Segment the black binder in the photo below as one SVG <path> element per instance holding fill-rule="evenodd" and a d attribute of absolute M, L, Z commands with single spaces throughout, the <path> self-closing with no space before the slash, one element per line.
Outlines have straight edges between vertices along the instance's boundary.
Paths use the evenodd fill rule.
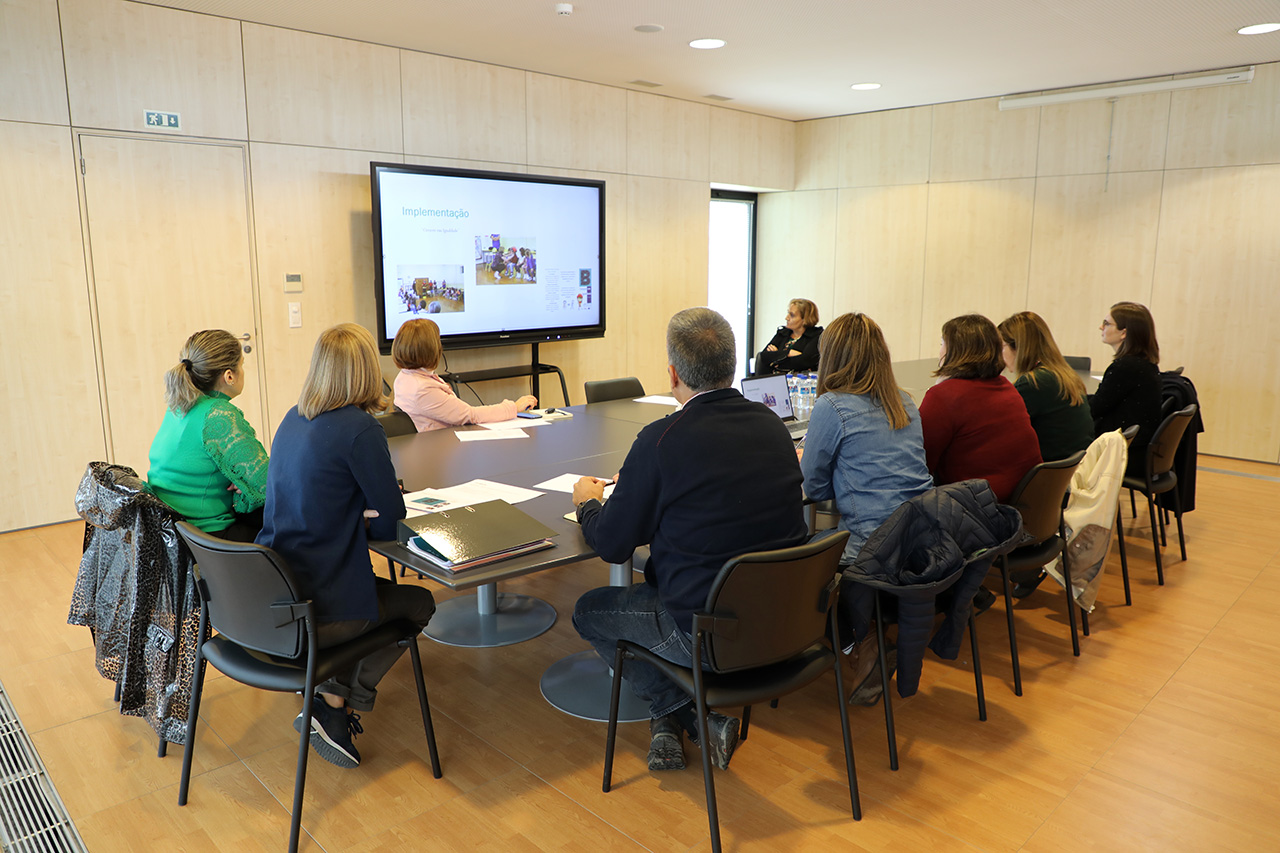
<path fill-rule="evenodd" d="M 398 540 L 410 549 L 449 571 L 457 571 L 552 546 L 550 539 L 559 534 L 515 507 L 501 500 L 493 500 L 469 506 L 404 519 L 399 523 Z"/>

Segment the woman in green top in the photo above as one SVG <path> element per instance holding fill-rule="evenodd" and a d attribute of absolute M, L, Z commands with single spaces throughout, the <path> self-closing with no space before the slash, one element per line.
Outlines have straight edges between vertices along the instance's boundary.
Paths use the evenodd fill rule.
<path fill-rule="evenodd" d="M 1088 447 L 1094 438 L 1092 417 L 1083 381 L 1065 361 L 1044 320 L 1033 312 L 1026 311 L 1013 315 L 998 325 L 998 330 L 1003 342 L 1002 353 L 1006 367 L 1015 375 L 1014 385 L 1022 396 L 1039 442 L 1041 458 L 1046 461 L 1060 460 Z"/>
<path fill-rule="evenodd" d="M 205 330 L 193 334 L 183 347 L 179 363 L 165 373 L 166 412 L 151 447 L 148 484 L 152 492 L 190 522 L 204 531 L 235 541 L 252 541 L 261 527 L 269 457 L 242 413 L 230 400 L 242 393 L 246 379 L 239 341 L 226 330 Z"/>

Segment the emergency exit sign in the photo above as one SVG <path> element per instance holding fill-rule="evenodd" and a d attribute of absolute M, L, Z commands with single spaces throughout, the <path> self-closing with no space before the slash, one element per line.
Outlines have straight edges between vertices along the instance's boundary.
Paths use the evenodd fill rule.
<path fill-rule="evenodd" d="M 144 110 L 144 119 L 145 125 L 149 128 L 159 128 L 175 130 L 180 128 L 180 113 L 149 110 Z"/>

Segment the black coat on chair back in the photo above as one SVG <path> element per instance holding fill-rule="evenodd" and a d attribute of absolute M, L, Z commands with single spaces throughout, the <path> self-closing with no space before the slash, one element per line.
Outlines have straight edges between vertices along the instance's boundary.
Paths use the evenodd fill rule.
<path fill-rule="evenodd" d="M 1202 413 L 1194 383 L 1183 375 L 1170 371 L 1161 374 L 1162 390 L 1162 408 L 1165 413 L 1178 411 L 1193 403 L 1197 404 L 1197 410 L 1188 426 L 1176 451 L 1173 470 L 1177 477 L 1177 489 L 1183 513 L 1195 509 L 1195 498 L 1198 434 L 1204 432 Z M 1171 496 L 1163 494 L 1158 497 L 1159 505 L 1173 511 L 1175 507 Z"/>
<path fill-rule="evenodd" d="M 875 596 L 881 590 L 898 598 L 897 680 L 899 696 L 906 697 L 917 692 L 925 646 L 946 660 L 957 658 L 973 598 L 996 557 L 1022 544 L 1025 536 L 1018 510 L 998 503 L 986 480 L 968 480 L 933 489 L 901 505 L 867 540 L 852 566 L 844 570 L 840 606 L 859 640 L 870 632 Z M 947 615 L 930 640 L 934 618 L 939 609 Z"/>

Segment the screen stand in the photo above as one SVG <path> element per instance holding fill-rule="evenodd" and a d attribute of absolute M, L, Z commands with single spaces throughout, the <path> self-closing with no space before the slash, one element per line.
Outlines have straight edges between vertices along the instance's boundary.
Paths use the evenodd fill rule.
<path fill-rule="evenodd" d="M 539 376 L 555 373 L 559 378 L 565 407 L 571 405 L 564 375 L 561 369 L 554 365 L 540 363 L 538 357 L 538 343 L 534 341 L 531 345 L 531 360 L 529 364 L 462 372 L 448 372 L 439 374 L 440 378 L 448 382 L 457 396 L 460 384 L 526 376 L 531 376 L 532 395 L 538 398 L 541 406 Z"/>

